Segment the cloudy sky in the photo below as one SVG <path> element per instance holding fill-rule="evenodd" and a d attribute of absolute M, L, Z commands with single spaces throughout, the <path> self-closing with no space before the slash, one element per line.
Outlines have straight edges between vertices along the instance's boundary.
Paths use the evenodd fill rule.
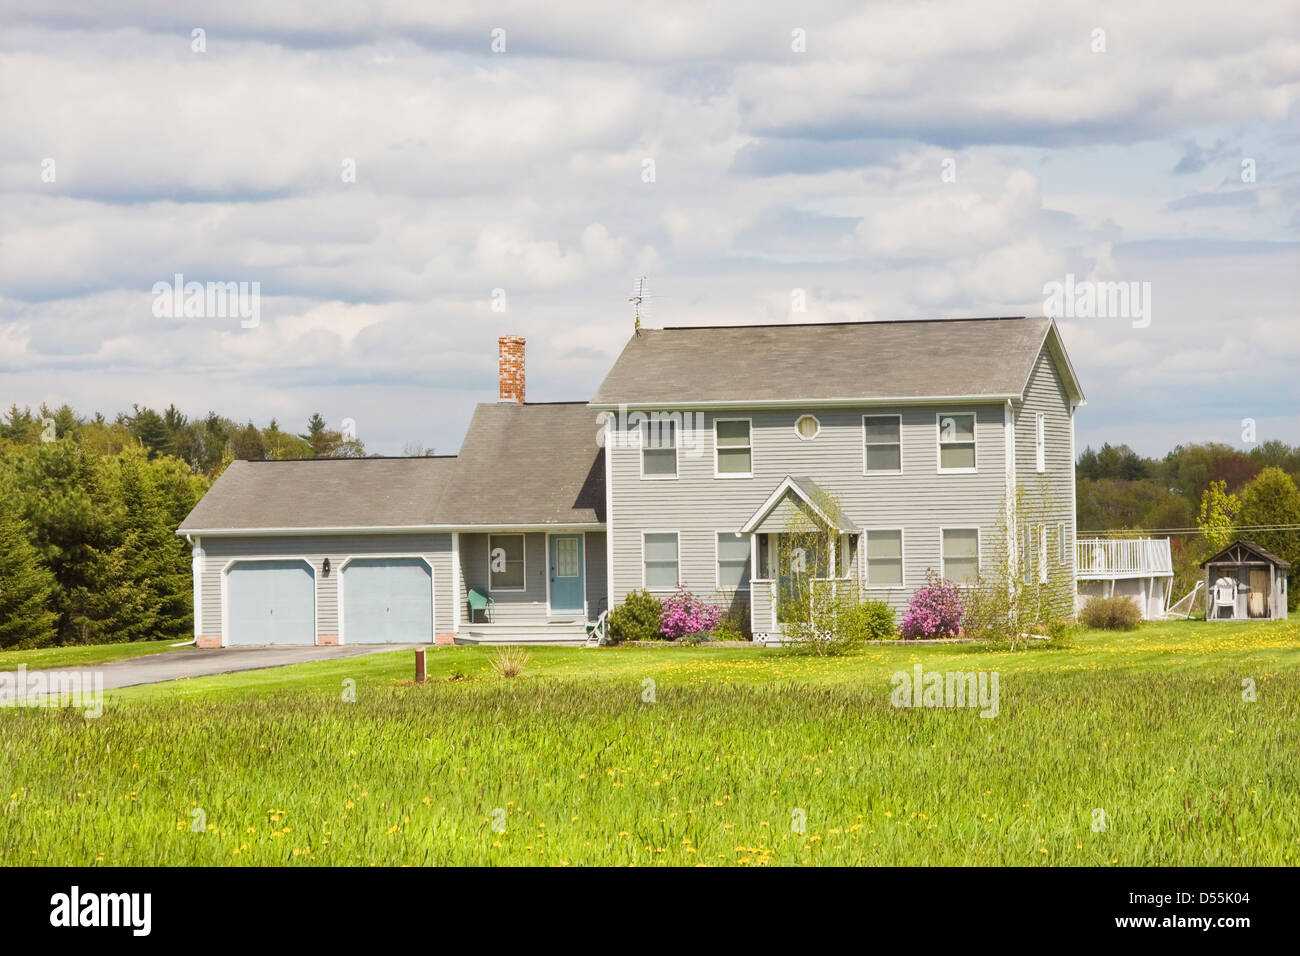
<path fill-rule="evenodd" d="M 648 326 L 1040 314 L 1051 281 L 1150 283 L 1149 318 L 1063 318 L 1062 329 L 1088 395 L 1078 442 L 1124 441 L 1149 454 L 1192 439 L 1242 443 L 1242 418 L 1255 418 L 1258 438 L 1300 442 L 1300 16 L 1293 0 L 1222 3 L 762 3 L 538 4 L 235 0 L 202 6 L 169 0 L 121 0 L 113 3 L 0 3 L 0 405 L 58 403 L 112 415 L 135 402 L 300 429 L 311 412 L 354 421 L 369 450 L 396 454 L 409 441 L 456 451 L 474 402 L 496 400 L 496 336 L 527 335 L 530 400 L 587 399 L 633 329 L 629 296 L 636 276 L 649 276 Z M 155 316 L 153 286 L 180 273 L 190 282 L 260 282 L 260 324 L 244 329 L 238 317 Z M 806 290 L 806 310 L 795 311 L 793 289 Z"/>

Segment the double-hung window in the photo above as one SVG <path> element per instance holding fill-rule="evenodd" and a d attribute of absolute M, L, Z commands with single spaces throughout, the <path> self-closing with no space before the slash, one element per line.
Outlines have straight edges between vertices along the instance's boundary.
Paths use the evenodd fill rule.
<path fill-rule="evenodd" d="M 898 473 L 902 470 L 901 455 L 901 415 L 881 415 L 879 416 L 864 416 L 864 473 Z"/>
<path fill-rule="evenodd" d="M 679 581 L 679 569 L 678 536 L 676 532 L 645 532 L 643 540 L 643 578 L 645 588 L 651 590 L 671 590 L 677 588 Z"/>
<path fill-rule="evenodd" d="M 976 465 L 975 415 L 971 413 L 941 414 L 937 416 L 938 436 L 938 472 L 975 472 Z"/>
<path fill-rule="evenodd" d="M 672 419 L 652 418 L 641 422 L 642 476 L 646 478 L 677 478 L 678 422 Z"/>
<path fill-rule="evenodd" d="M 979 531 L 973 529 L 943 529 L 941 533 L 942 537 L 942 576 L 958 584 L 974 584 L 978 581 L 979 571 Z"/>
<path fill-rule="evenodd" d="M 717 537 L 717 586 L 719 590 L 746 590 L 750 583 L 751 546 L 749 537 L 745 536 L 738 537 L 732 532 L 718 532 Z"/>
<path fill-rule="evenodd" d="M 520 591 L 525 589 L 525 537 L 521 534 L 491 534 L 489 538 L 489 591 Z"/>
<path fill-rule="evenodd" d="M 903 583 L 903 550 L 902 529 L 896 530 L 869 530 L 865 532 L 866 542 L 865 568 L 866 572 L 866 585 L 870 588 L 901 587 Z"/>
<path fill-rule="evenodd" d="M 1045 443 L 1045 418 L 1044 413 L 1040 412 L 1035 415 L 1035 441 L 1036 471 L 1042 473 L 1046 471 Z"/>
<path fill-rule="evenodd" d="M 752 477 L 752 467 L 751 422 L 747 419 L 718 419 L 714 421 L 715 439 L 715 476 L 720 477 Z"/>

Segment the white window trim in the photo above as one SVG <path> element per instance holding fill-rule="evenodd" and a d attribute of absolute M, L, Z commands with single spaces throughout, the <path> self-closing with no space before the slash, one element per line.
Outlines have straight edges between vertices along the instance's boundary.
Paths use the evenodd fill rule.
<path fill-rule="evenodd" d="M 1022 581 L 1027 584 L 1031 582 L 1033 571 L 1033 561 L 1035 553 L 1034 538 L 1034 525 L 1030 522 L 1025 522 L 1022 539 L 1018 544 L 1022 552 L 1021 566 L 1020 570 Z"/>
<path fill-rule="evenodd" d="M 642 529 L 641 534 L 641 549 L 640 558 L 641 580 L 641 589 L 653 593 L 672 593 L 682 586 L 681 549 L 681 531 L 677 529 Z M 677 584 L 672 587 L 648 587 L 646 580 L 646 557 L 645 542 L 648 534 L 674 534 L 676 541 L 677 563 L 678 570 L 677 575 L 678 579 Z"/>
<path fill-rule="evenodd" d="M 724 587 L 721 583 L 721 577 L 719 535 L 731 535 L 741 540 L 748 538 L 752 539 L 747 544 L 750 553 L 749 560 L 751 567 L 750 573 L 751 589 L 753 580 L 755 579 L 753 539 L 756 539 L 756 535 L 737 534 L 733 529 L 717 529 L 713 535 L 714 551 L 715 591 L 720 592 L 732 591 L 741 592 L 747 589 L 739 587 L 734 588 Z M 679 556 L 680 554 L 680 539 L 679 541 Z"/>
<path fill-rule="evenodd" d="M 714 478 L 721 479 L 753 479 L 754 465 L 754 438 L 752 418 L 740 417 L 728 417 L 726 418 L 713 418 L 712 431 L 714 442 Z M 745 473 L 720 473 L 719 468 L 719 448 L 717 440 L 717 425 L 721 422 L 736 422 L 738 421 L 747 422 L 749 427 L 749 442 L 748 446 L 726 446 L 731 449 L 747 447 L 750 455 L 750 470 Z"/>
<path fill-rule="evenodd" d="M 1059 560 L 1064 567 L 1067 564 L 1068 556 L 1066 548 L 1066 535 L 1065 531 L 1066 525 L 1064 522 L 1058 522 L 1057 526 L 1058 542 L 1058 554 Z"/>
<path fill-rule="evenodd" d="M 898 475 L 903 474 L 903 459 L 902 450 L 903 446 L 902 419 L 902 414 L 883 413 L 885 414 L 863 414 L 862 419 L 862 472 L 864 476 L 885 475 Z M 898 435 L 899 459 L 899 468 L 895 470 L 876 469 L 868 470 L 867 461 L 866 418 L 885 418 L 892 417 L 897 419 L 899 423 Z M 870 443 L 874 444 L 890 444 L 888 443 Z"/>
<path fill-rule="evenodd" d="M 979 526 L 941 526 L 938 530 L 939 537 L 940 573 L 941 578 L 948 580 L 946 572 L 946 561 L 944 553 L 943 536 L 946 531 L 975 531 L 977 546 L 977 585 L 982 566 L 982 535 Z M 960 587 L 972 587 L 976 585 L 959 582 L 952 582 Z"/>
<path fill-rule="evenodd" d="M 1047 567 L 1048 555 L 1048 532 L 1047 525 L 1044 523 L 1039 526 L 1038 546 L 1039 558 L 1039 566 L 1037 572 L 1037 577 L 1038 583 L 1043 584 L 1047 583 L 1048 579 Z"/>
<path fill-rule="evenodd" d="M 948 411 L 936 413 L 935 447 L 936 451 L 936 472 L 940 474 L 978 474 L 978 414 L 972 411 Z M 943 443 L 941 439 L 942 428 L 941 424 L 943 417 L 968 416 L 972 418 L 972 439 L 970 443 L 974 445 L 975 459 L 975 466 L 968 468 L 943 468 L 942 463 L 941 452 Z M 965 444 L 965 442 L 952 442 L 952 444 Z"/>
<path fill-rule="evenodd" d="M 1045 447 L 1046 443 L 1045 428 L 1045 416 L 1043 412 L 1037 412 L 1035 416 L 1035 439 L 1036 471 L 1043 474 L 1046 470 L 1046 462 Z"/>
<path fill-rule="evenodd" d="M 682 442 L 682 435 L 683 423 L 679 421 L 671 421 L 674 427 L 675 436 L 674 453 L 675 472 L 670 475 L 646 475 L 644 468 L 645 459 L 644 454 L 646 450 L 645 443 L 646 434 L 645 430 L 650 426 L 650 419 L 646 418 L 637 423 L 636 428 L 638 437 L 637 441 L 638 463 L 641 480 L 678 480 L 680 473 L 680 453 Z"/>
<path fill-rule="evenodd" d="M 346 646 L 346 617 L 345 613 L 346 591 L 344 572 L 351 563 L 358 560 L 381 559 L 406 559 L 419 560 L 428 567 L 430 574 L 430 607 L 432 632 L 429 643 L 435 642 L 438 631 L 437 625 L 436 572 L 431 558 L 428 554 L 413 552 L 365 553 L 350 554 L 339 563 L 337 570 L 337 638 L 340 646 Z"/>
<path fill-rule="evenodd" d="M 588 618 L 586 543 L 586 532 L 548 532 L 546 543 L 546 604 L 548 617 L 556 616 L 552 608 L 551 597 L 551 569 L 550 565 L 551 547 L 551 540 L 555 537 L 579 537 L 580 565 L 581 572 L 578 576 L 583 584 L 581 588 L 583 604 L 582 611 L 584 620 Z M 577 612 L 562 611 L 562 616 Z"/>
<path fill-rule="evenodd" d="M 821 422 L 816 415 L 809 413 L 797 415 L 794 425 L 792 426 L 797 438 L 803 441 L 811 441 L 818 437 L 822 428 Z M 803 436 L 798 429 L 798 423 L 806 418 L 811 418 L 816 424 L 816 431 L 810 436 Z"/>
<path fill-rule="evenodd" d="M 496 532 L 487 534 L 487 589 L 489 593 L 519 593 L 527 591 L 527 534 L 522 532 Z M 517 536 L 523 539 L 522 553 L 523 557 L 523 585 L 517 588 L 513 587 L 495 588 L 491 585 L 493 572 L 491 567 L 492 555 L 492 537 L 513 537 Z"/>
<path fill-rule="evenodd" d="M 865 589 L 871 590 L 890 591 L 903 590 L 907 589 L 906 566 L 906 530 L 901 527 L 877 527 L 864 529 L 860 536 L 859 551 L 860 576 Z M 900 566 L 902 581 L 897 585 L 874 585 L 870 582 L 868 549 L 870 534 L 874 532 L 898 532 L 900 539 Z"/>
<path fill-rule="evenodd" d="M 202 547 L 202 537 L 197 535 L 192 538 L 191 562 L 192 574 L 193 618 L 195 640 L 204 636 L 202 631 L 203 623 L 203 582 L 204 566 L 206 562 L 206 553 Z"/>

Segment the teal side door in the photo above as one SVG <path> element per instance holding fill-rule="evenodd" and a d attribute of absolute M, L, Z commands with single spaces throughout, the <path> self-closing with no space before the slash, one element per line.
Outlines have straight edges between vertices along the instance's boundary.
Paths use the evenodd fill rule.
<path fill-rule="evenodd" d="M 227 645 L 315 644 L 315 626 L 314 576 L 311 567 L 304 561 L 247 561 L 234 564 L 227 572 Z"/>
<path fill-rule="evenodd" d="M 583 534 L 549 536 L 550 609 L 552 613 L 582 613 L 584 609 L 584 589 L 585 576 L 583 546 Z"/>
<path fill-rule="evenodd" d="M 351 560 L 342 573 L 342 592 L 344 627 L 342 637 L 345 644 L 372 643 L 428 643 L 433 641 L 432 574 L 426 563 L 419 558 L 367 558 Z"/>

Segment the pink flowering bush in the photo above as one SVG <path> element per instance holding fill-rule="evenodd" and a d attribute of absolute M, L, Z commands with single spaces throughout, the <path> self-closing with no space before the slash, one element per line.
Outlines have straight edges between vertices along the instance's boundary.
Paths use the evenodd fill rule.
<path fill-rule="evenodd" d="M 688 634 L 712 631 L 719 625 L 723 612 L 721 608 L 704 602 L 685 589 L 679 589 L 676 593 L 662 602 L 662 613 L 660 623 L 660 633 L 671 641 Z"/>
<path fill-rule="evenodd" d="M 958 633 L 964 611 L 963 599 L 961 589 L 949 580 L 937 578 L 931 571 L 927 576 L 927 584 L 915 592 L 900 628 L 902 635 L 906 639 L 950 637 Z"/>

